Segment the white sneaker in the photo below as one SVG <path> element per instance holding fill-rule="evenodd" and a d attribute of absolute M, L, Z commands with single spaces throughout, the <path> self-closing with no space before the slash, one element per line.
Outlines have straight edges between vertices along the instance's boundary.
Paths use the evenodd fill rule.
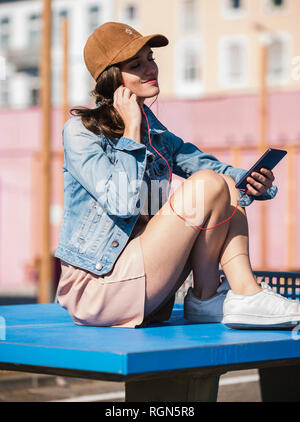
<path fill-rule="evenodd" d="M 221 322 L 223 317 L 223 303 L 225 299 L 227 293 L 230 287 L 226 278 L 220 285 L 215 295 L 207 300 L 201 300 L 193 294 L 192 288 L 190 287 L 184 299 L 184 318 L 188 320 L 193 322 L 204 323 L 214 323 Z"/>
<path fill-rule="evenodd" d="M 300 321 L 300 302 L 297 300 L 291 300 L 286 298 L 279 294 L 275 293 L 267 283 L 263 282 L 261 284 L 262 290 L 252 295 L 242 295 L 236 294 L 231 290 L 229 290 L 223 305 L 223 312 L 224 316 L 222 323 L 232 328 L 241 329 L 257 329 L 280 328 L 290 328 L 296 326 Z"/>

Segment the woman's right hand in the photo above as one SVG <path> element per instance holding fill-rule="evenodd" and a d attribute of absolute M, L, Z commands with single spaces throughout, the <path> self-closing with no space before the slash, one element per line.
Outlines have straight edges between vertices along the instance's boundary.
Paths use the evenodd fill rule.
<path fill-rule="evenodd" d="M 127 88 L 123 84 L 116 89 L 114 93 L 113 105 L 123 119 L 125 127 L 125 130 L 140 129 L 142 117 L 141 110 L 139 104 L 138 104 L 136 95 L 134 94 Z"/>

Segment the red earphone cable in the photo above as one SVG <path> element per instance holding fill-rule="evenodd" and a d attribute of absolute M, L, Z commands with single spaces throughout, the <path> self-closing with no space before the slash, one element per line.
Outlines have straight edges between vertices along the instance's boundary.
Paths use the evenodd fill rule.
<path fill-rule="evenodd" d="M 171 178 L 171 170 L 168 161 L 159 153 L 152 144 L 151 140 L 149 124 L 147 116 L 143 109 L 143 107 L 141 107 L 142 112 L 144 115 L 146 119 L 148 130 L 148 135 L 150 144 L 160 157 L 164 158 L 163 159 L 166 163 L 169 169 L 169 177 L 167 189 L 167 192 L 169 187 Z M 240 202 L 244 195 L 248 193 L 248 189 L 240 189 L 245 192 L 244 193 L 239 200 L 233 213 L 229 218 L 220 223 L 216 224 L 216 225 L 209 228 L 205 228 L 195 225 L 191 225 L 193 226 L 199 228 L 197 229 L 205 230 L 209 230 L 214 228 L 222 224 L 223 224 L 232 218 L 235 213 Z M 180 215 L 174 210 L 172 205 L 169 199 L 168 200 L 171 208 L 176 215 L 180 218 L 185 221 L 187 221 L 185 218 Z"/>

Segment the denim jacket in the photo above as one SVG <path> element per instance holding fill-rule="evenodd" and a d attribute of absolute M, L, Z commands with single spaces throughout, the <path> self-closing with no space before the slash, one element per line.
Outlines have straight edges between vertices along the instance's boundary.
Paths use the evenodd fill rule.
<path fill-rule="evenodd" d="M 62 131 L 64 152 L 63 176 L 64 180 L 64 210 L 58 245 L 55 256 L 69 263 L 98 275 L 103 275 L 109 272 L 128 241 L 146 198 L 144 186 L 148 187 L 153 178 L 167 188 L 169 177 L 169 169 L 165 161 L 155 151 L 149 143 L 147 126 L 145 126 L 142 144 L 123 136 L 112 140 L 105 138 L 103 134 L 97 135 L 86 129 L 79 116 L 74 116 L 65 123 Z M 222 162 L 211 154 L 203 152 L 192 143 L 186 142 L 169 131 L 159 121 L 148 107 L 144 105 L 144 110 L 148 118 L 152 144 L 167 161 L 173 173 L 186 179 L 198 170 L 208 169 L 231 176 L 237 183 L 247 171 Z M 266 193 L 258 197 L 246 194 L 240 202 L 241 207 L 248 206 L 255 200 L 264 200 L 271 199 L 276 195 L 278 188 L 273 185 Z M 160 201 L 159 208 L 168 199 L 166 190 L 165 197 Z M 238 200 L 244 192 L 240 191 Z"/>

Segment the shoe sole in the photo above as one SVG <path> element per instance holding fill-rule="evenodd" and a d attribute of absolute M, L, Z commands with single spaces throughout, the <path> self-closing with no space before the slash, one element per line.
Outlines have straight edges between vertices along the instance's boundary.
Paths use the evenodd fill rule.
<path fill-rule="evenodd" d="M 221 322 L 225 325 L 230 328 L 237 329 L 246 329 L 244 330 L 252 329 L 256 330 L 259 329 L 264 330 L 275 329 L 273 330 L 280 329 L 292 329 L 297 326 L 300 322 L 300 316 L 295 320 L 288 320 L 282 321 L 282 318 L 278 318 L 276 322 L 276 318 L 273 318 L 273 321 L 268 321 L 260 322 L 265 318 L 261 317 L 254 318 L 253 322 L 245 321 L 245 316 L 240 316 L 236 315 L 233 317 L 224 317 Z"/>
<path fill-rule="evenodd" d="M 208 315 L 204 315 L 206 314 L 200 316 L 198 315 L 188 313 L 184 313 L 184 318 L 191 322 L 198 323 L 221 323 L 221 322 L 223 318 L 223 314 Z"/>

